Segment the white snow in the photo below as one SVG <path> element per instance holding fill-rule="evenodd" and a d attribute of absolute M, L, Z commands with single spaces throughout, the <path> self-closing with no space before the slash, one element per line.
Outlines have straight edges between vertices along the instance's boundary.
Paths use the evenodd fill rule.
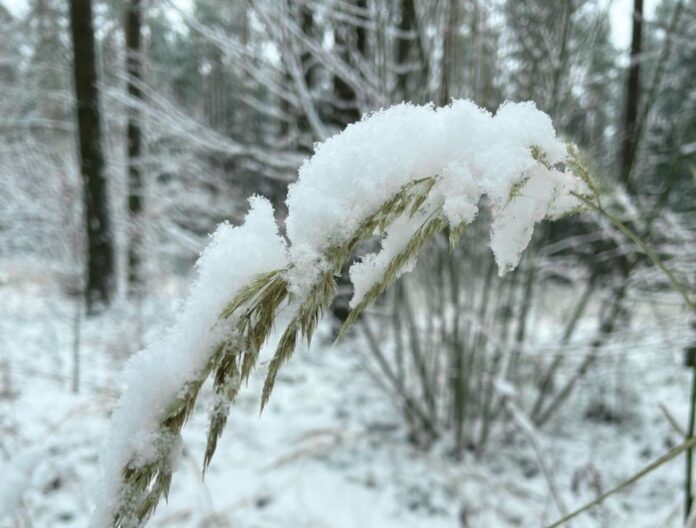
<path fill-rule="evenodd" d="M 200 466 L 209 421 L 205 413 L 195 412 L 183 433 L 186 455 L 178 466 L 168 503 L 162 502 L 148 526 L 221 526 L 306 527 L 310 526 L 404 528 L 458 526 L 464 512 L 469 526 L 545 526 L 558 518 L 542 474 L 534 471 L 537 459 L 524 438 L 499 429 L 484 457 L 466 456 L 461 462 L 450 458 L 451 443 L 443 442 L 426 451 L 413 447 L 398 410 L 365 370 L 370 360 L 363 343 L 350 337 L 334 348 L 328 324 L 320 327 L 310 350 L 301 348 L 282 374 L 283 378 L 261 419 L 257 411 L 264 373 L 258 371 L 232 408 L 227 432 L 221 439 L 214 463 L 202 481 Z M 136 307 L 121 306 L 102 317 L 84 320 L 82 336 L 83 380 L 79 395 L 70 392 L 74 299 L 62 294 L 54 281 L 38 290 L 37 281 L 19 282 L 17 270 L 0 258 L 0 275 L 14 278 L 0 286 L 0 385 L 14 396 L 0 396 L 0 435 L 3 460 L 27 445 L 43 446 L 43 453 L 14 517 L 0 519 L 0 526 L 86 527 L 89 499 L 98 470 L 97 456 L 108 426 L 108 416 L 120 389 L 118 367 L 131 351 Z M 605 491 L 682 440 L 656 405 L 662 401 L 682 427 L 687 423 L 690 379 L 680 351 L 694 336 L 687 316 L 677 308 L 678 299 L 658 292 L 634 297 L 641 307 L 634 322 L 603 349 L 592 375 L 583 379 L 574 395 L 540 439 L 565 504 L 572 510 L 597 496 L 592 473 Z M 682 527 L 681 514 L 683 474 L 683 459 L 676 459 L 578 520 L 576 526 Z M 525 361 L 534 363 L 557 352 L 557 338 L 573 306 L 575 289 L 549 287 L 538 304 L 543 315 L 534 327 L 534 340 L 523 351 Z M 162 289 L 150 291 L 143 308 L 147 334 L 155 337 L 172 313 L 185 288 L 181 278 L 171 278 Z M 564 350 L 569 364 L 564 376 L 573 375 L 594 335 L 595 315 L 604 296 L 596 296 L 577 341 Z M 626 420 L 601 424 L 584 418 L 589 403 L 599 398 L 625 411 Z M 199 407 L 211 408 L 215 395 L 205 386 Z M 12 377 L 11 388 L 5 379 L 7 367 Z M 385 352 L 393 351 L 394 343 L 386 341 Z M 43 266 L 36 273 L 48 282 Z M 24 260 L 20 269 L 24 275 L 29 267 Z"/>
<path fill-rule="evenodd" d="M 289 212 L 287 223 L 288 238 L 294 247 L 306 245 L 318 251 L 348 238 L 363 218 L 376 209 L 405 184 L 412 180 L 441 175 L 447 170 L 467 180 L 473 177 L 482 192 L 501 201 L 506 197 L 513 182 L 519 179 L 524 171 L 537 165 L 528 148 L 535 144 L 545 152 L 551 165 L 563 161 L 566 155 L 565 144 L 557 138 L 549 117 L 530 102 L 503 104 L 494 116 L 469 101 L 459 100 L 445 107 L 421 106 L 403 103 L 368 116 L 316 147 L 315 154 L 301 166 L 297 182 L 290 187 L 287 201 Z"/>
<path fill-rule="evenodd" d="M 491 248 L 496 258 L 501 274 L 515 267 L 519 261 L 522 252 L 530 242 L 535 224 L 547 217 L 555 218 L 577 207 L 579 203 L 568 191 L 582 192 L 582 182 L 556 170 L 547 170 L 539 165 L 526 172 L 528 179 L 517 196 L 508 203 L 501 206 L 495 214 L 491 230 Z"/>
<path fill-rule="evenodd" d="M 407 183 L 426 177 L 439 178 L 432 197 L 438 197 L 445 217 L 454 226 L 474 220 L 481 197 L 486 194 L 493 208 L 494 223 L 491 234 L 491 244 L 501 275 L 516 265 L 531 236 L 534 225 L 548 214 L 560 215 L 580 205 L 568 192 L 580 190 L 582 185 L 571 173 L 548 168 L 532 157 L 531 146 L 539 146 L 550 166 L 565 161 L 567 153 L 564 143 L 557 137 L 549 117 L 530 102 L 503 104 L 494 116 L 469 101 L 460 100 L 444 107 L 420 106 L 404 103 L 368 116 L 316 147 L 315 155 L 300 168 L 298 181 L 291 186 L 288 195 L 287 233 L 293 251 L 304 256 L 315 255 L 318 262 L 323 249 L 348 239 L 362 221 Z M 419 226 L 410 221 L 401 221 L 388 230 L 389 240 L 384 241 L 382 254 L 369 256 L 352 268 L 351 275 L 356 293 L 352 301 L 354 306 L 378 279 L 388 263 L 404 245 Z M 290 278 L 298 292 L 315 277 L 315 268 L 305 259 Z M 523 185 L 519 197 L 510 200 L 511 189 Z"/>
<path fill-rule="evenodd" d="M 12 459 L 3 464 L 0 464 L 0 521 L 7 519 L 14 515 L 18 508 L 24 492 L 30 487 L 32 475 L 42 453 L 40 449 L 28 449 L 14 455 Z"/>

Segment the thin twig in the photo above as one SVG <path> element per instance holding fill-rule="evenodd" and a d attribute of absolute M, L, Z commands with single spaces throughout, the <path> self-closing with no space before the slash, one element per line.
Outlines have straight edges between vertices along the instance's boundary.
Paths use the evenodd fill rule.
<path fill-rule="evenodd" d="M 574 518 L 604 501 L 608 497 L 628 487 L 649 473 L 696 445 L 696 438 L 692 438 L 670 450 L 666 453 L 640 470 L 629 478 L 613 488 L 602 494 L 592 501 L 579 508 L 552 524 L 547 526 L 547 528 L 557 528 L 563 525 L 568 521 Z"/>
<path fill-rule="evenodd" d="M 685 429 L 680 425 L 676 419 L 671 413 L 664 403 L 660 402 L 658 405 L 659 408 L 664 415 L 671 426 L 680 437 L 686 438 L 687 436 Z"/>
<path fill-rule="evenodd" d="M 505 398 L 504 404 L 517 428 L 525 435 L 530 443 L 538 462 L 539 466 L 546 481 L 552 499 L 560 514 L 567 517 L 567 509 L 556 484 L 553 473 L 544 458 L 543 453 L 544 451 L 538 438 L 537 433 L 532 423 L 522 412 L 509 398 Z"/>

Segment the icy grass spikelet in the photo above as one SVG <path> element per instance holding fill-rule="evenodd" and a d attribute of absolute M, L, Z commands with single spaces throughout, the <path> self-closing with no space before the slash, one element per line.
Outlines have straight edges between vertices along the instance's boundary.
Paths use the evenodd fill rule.
<path fill-rule="evenodd" d="M 198 279 L 176 321 L 161 341 L 154 342 L 132 359 L 126 373 L 127 387 L 112 417 L 112 433 L 104 450 L 102 483 L 92 526 L 140 526 L 152 513 L 162 496 L 167 496 L 180 442 L 180 431 L 190 415 L 204 381 L 211 377 L 215 394 L 203 466 L 209 465 L 240 385 L 256 367 L 261 349 L 273 330 L 279 310 L 285 307 L 291 314 L 269 364 L 261 398 L 262 409 L 269 400 L 278 372 L 301 341 L 309 342 L 323 313 L 327 310 L 335 294 L 335 277 L 348 265 L 360 243 L 376 235 L 383 237 L 380 251 L 364 257 L 349 268 L 354 290 L 350 313 L 341 333 L 401 274 L 410 270 L 426 243 L 439 232 L 445 232 L 452 247 L 475 217 L 484 194 L 492 210 L 491 246 L 501 274 L 516 266 L 537 222 L 577 210 L 593 185 L 576 149 L 558 140 L 549 117 L 530 103 L 505 103 L 494 116 L 468 101 L 457 101 L 443 108 L 402 104 L 369 116 L 316 147 L 315 155 L 304 163 L 288 193 L 287 241 L 279 236 L 269 202 L 253 197 L 250 211 L 242 227 L 220 226 L 197 264 Z"/>

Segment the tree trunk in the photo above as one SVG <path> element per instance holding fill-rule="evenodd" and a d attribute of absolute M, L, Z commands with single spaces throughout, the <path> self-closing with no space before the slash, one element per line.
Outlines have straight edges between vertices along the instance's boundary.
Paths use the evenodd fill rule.
<path fill-rule="evenodd" d="M 396 55 L 398 71 L 396 77 L 396 81 L 398 96 L 407 100 L 412 84 L 408 81 L 413 75 L 413 68 L 409 61 L 413 59 L 411 51 L 416 37 L 417 26 L 416 15 L 414 0 L 402 0 L 401 5 L 401 18 L 399 26 L 399 30 L 400 34 L 397 40 L 397 44 Z"/>
<path fill-rule="evenodd" d="M 447 24 L 444 37 L 443 48 L 443 54 L 441 64 L 441 72 L 439 92 L 439 105 L 445 105 L 450 102 L 451 94 L 452 77 L 456 56 L 456 52 L 458 37 L 459 21 L 459 0 L 450 0 L 449 5 Z"/>
<path fill-rule="evenodd" d="M 310 39 L 314 38 L 315 27 L 314 14 L 310 7 L 301 2 L 295 2 L 293 7 L 297 12 L 292 14 L 298 18 L 303 35 Z M 300 55 L 300 65 L 304 78 L 304 82 L 310 95 L 314 88 L 316 80 L 315 68 L 313 64 L 313 59 L 311 53 L 304 49 Z M 298 127 L 301 136 L 312 136 L 312 129 L 308 115 L 304 112 L 300 112 L 298 119 Z"/>
<path fill-rule="evenodd" d="M 128 275 L 129 293 L 134 294 L 140 292 L 142 281 L 142 272 L 141 268 L 142 256 L 142 226 L 143 188 L 141 169 L 142 135 L 141 128 L 141 116 L 138 108 L 131 107 L 128 114 L 127 133 L 128 177 L 128 202 L 130 226 L 128 248 Z M 128 0 L 124 24 L 126 49 L 127 90 L 129 97 L 140 102 L 143 97 L 140 87 L 140 82 L 142 78 L 141 65 L 142 50 L 141 43 L 142 7 L 141 0 Z"/>
<path fill-rule="evenodd" d="M 70 22 L 74 54 L 73 59 L 73 69 L 77 112 L 80 167 L 83 183 L 83 195 L 85 212 L 87 260 L 85 293 L 88 313 L 92 314 L 111 300 L 114 287 L 114 254 L 111 224 L 107 199 L 107 182 L 104 172 L 104 162 L 101 140 L 101 130 L 95 54 L 95 46 L 91 0 L 70 0 Z"/>
<path fill-rule="evenodd" d="M 640 89 L 640 61 L 643 8 L 643 0 L 634 0 L 632 35 L 630 55 L 630 62 L 627 80 L 626 97 L 626 105 L 624 119 L 624 135 L 622 147 L 621 176 L 621 181 L 629 192 L 631 191 L 631 172 L 635 157 L 636 143 L 636 127 L 638 119 L 638 112 Z"/>
<path fill-rule="evenodd" d="M 337 104 L 328 119 L 341 130 L 349 124 L 360 120 L 361 113 L 354 89 L 340 76 L 334 75 L 333 80 L 334 93 L 337 100 Z M 334 35 L 337 47 L 341 49 L 342 59 L 348 64 L 350 60 L 349 48 L 353 47 L 360 56 L 364 57 L 366 52 L 367 38 L 365 27 L 347 23 L 340 27 L 335 28 Z M 352 0 L 350 4 L 363 10 L 367 10 L 367 0 Z"/>

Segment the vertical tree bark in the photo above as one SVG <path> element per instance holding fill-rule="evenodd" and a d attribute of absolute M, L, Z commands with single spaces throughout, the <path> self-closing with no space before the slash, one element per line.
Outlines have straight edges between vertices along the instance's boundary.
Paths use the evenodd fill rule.
<path fill-rule="evenodd" d="M 414 41 L 416 37 L 414 35 L 417 30 L 417 24 L 414 0 L 402 0 L 401 5 L 401 18 L 399 26 L 399 30 L 400 34 L 397 40 L 397 44 L 396 55 L 398 71 L 396 77 L 397 90 L 400 97 L 405 98 L 408 96 L 410 85 L 409 78 L 413 76 L 412 69 L 409 64 L 409 59 L 411 59 L 411 52 Z"/>
<path fill-rule="evenodd" d="M 314 39 L 315 25 L 313 10 L 308 6 L 301 2 L 296 1 L 292 8 L 297 11 L 292 15 L 298 18 L 303 35 L 310 39 Z M 316 79 L 315 69 L 312 56 L 309 51 L 305 50 L 300 55 L 300 64 L 304 77 L 305 84 L 310 93 L 311 93 L 315 85 Z M 301 135 L 306 136 L 312 134 L 312 128 L 310 123 L 309 116 L 303 112 L 298 116 L 297 125 Z"/>
<path fill-rule="evenodd" d="M 311 148 L 311 142 L 307 145 L 306 136 L 311 136 L 312 130 L 308 116 L 301 109 L 293 108 L 288 102 L 281 99 L 280 106 L 286 118 L 281 124 L 279 132 L 281 137 L 286 140 L 287 146 L 293 146 L 301 150 Z M 313 12 L 301 2 L 294 0 L 288 3 L 285 8 L 287 17 L 299 25 L 303 34 L 309 39 L 313 38 L 314 26 Z M 311 92 L 315 78 L 313 68 L 311 63 L 312 59 L 311 53 L 306 50 L 300 50 L 298 65 L 302 72 L 305 86 Z M 286 67 L 283 72 L 284 80 L 288 86 L 293 86 L 295 82 L 290 67 Z M 283 45 L 290 46 L 291 39 L 284 40 Z"/>
<path fill-rule="evenodd" d="M 439 105 L 445 105 L 449 103 L 451 96 L 451 87 L 455 56 L 456 44 L 458 40 L 459 16 L 459 0 L 449 0 L 449 6 L 447 24 L 443 45 L 443 51 L 439 92 Z"/>
<path fill-rule="evenodd" d="M 242 124 L 243 128 L 241 132 L 243 144 L 247 147 L 253 145 L 255 140 L 254 117 L 252 108 L 246 104 L 240 104 L 238 110 L 241 117 L 240 120 Z M 241 0 L 240 7 L 241 26 L 240 35 L 242 47 L 246 49 L 248 45 L 250 36 L 250 24 L 249 17 L 250 5 L 249 0 Z M 249 73 L 245 71 L 239 72 L 242 97 L 246 96 L 253 97 L 251 86 L 252 84 Z"/>
<path fill-rule="evenodd" d="M 143 184 L 141 170 L 142 138 L 140 111 L 133 106 L 129 111 L 127 126 L 128 180 L 128 204 L 130 225 L 128 247 L 128 272 L 129 294 L 140 292 L 142 281 L 142 272 L 141 268 L 142 258 L 142 230 Z M 126 7 L 124 27 L 125 31 L 127 83 L 127 90 L 129 97 L 141 101 L 143 97 L 140 87 L 140 82 L 142 78 L 142 68 L 141 64 L 142 50 L 141 44 L 142 8 L 141 0 L 129 0 Z"/>
<path fill-rule="evenodd" d="M 640 58 L 642 37 L 643 0 L 634 0 L 632 36 L 630 55 L 630 62 L 627 80 L 626 95 L 626 103 L 624 119 L 624 136 L 622 146 L 621 173 L 621 181 L 630 193 L 631 189 L 631 172 L 635 157 L 636 143 L 636 129 L 638 118 L 638 113 L 640 90 Z"/>
<path fill-rule="evenodd" d="M 104 162 L 101 139 L 101 129 L 95 53 L 95 46 L 91 0 L 70 0 L 70 21 L 73 46 L 73 69 L 77 112 L 80 167 L 83 183 L 83 194 L 85 214 L 87 257 L 85 293 L 88 313 L 92 314 L 111 300 L 114 287 L 114 256 L 113 241 L 107 196 L 107 182 L 104 172 Z"/>
<path fill-rule="evenodd" d="M 349 124 L 360 120 L 361 115 L 354 89 L 340 76 L 333 76 L 334 93 L 338 101 L 338 108 L 334 109 L 329 119 L 335 125 L 342 128 Z M 358 54 L 364 57 L 366 52 L 367 36 L 365 26 L 353 26 L 347 22 L 344 27 L 337 27 L 334 31 L 334 37 L 338 46 L 343 49 L 342 58 L 346 63 L 350 63 L 350 54 L 347 49 L 353 45 Z M 367 0 L 351 0 L 350 4 L 363 10 L 367 10 Z"/>

